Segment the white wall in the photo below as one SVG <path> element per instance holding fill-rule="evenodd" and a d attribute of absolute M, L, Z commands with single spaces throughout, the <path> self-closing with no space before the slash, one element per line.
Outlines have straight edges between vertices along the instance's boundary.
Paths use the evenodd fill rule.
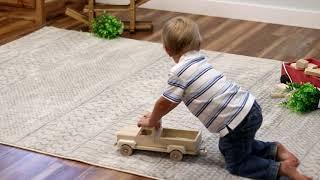
<path fill-rule="evenodd" d="M 314 28 L 320 29 L 320 0 L 152 0 L 142 6 L 146 8 L 181 12 L 205 15 L 247 20 L 271 23 Z M 123 4 L 129 3 L 129 0 L 96 0 L 96 2 Z"/>
<path fill-rule="evenodd" d="M 320 0 L 224 0 L 222 1 L 229 2 L 233 2 L 244 3 L 260 5 L 267 5 L 276 7 L 289 8 L 296 9 L 309 10 L 316 11 L 320 11 Z"/>

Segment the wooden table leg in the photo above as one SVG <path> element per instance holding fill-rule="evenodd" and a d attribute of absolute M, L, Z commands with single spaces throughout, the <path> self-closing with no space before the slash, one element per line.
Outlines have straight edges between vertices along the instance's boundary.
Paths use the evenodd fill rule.
<path fill-rule="evenodd" d="M 130 28 L 129 26 L 130 33 L 134 33 L 136 28 L 135 29 L 136 17 L 136 7 L 135 0 L 130 0 Z"/>
<path fill-rule="evenodd" d="M 91 24 L 95 17 L 95 13 L 94 8 L 95 4 L 95 0 L 89 0 L 88 5 L 88 10 L 89 8 L 88 15 L 90 26 L 89 24 L 89 29 L 90 33 L 92 31 L 92 27 Z"/>
<path fill-rule="evenodd" d="M 44 0 L 36 0 L 36 4 L 35 17 L 35 22 L 37 26 L 41 26 L 45 24 L 46 20 L 45 9 L 45 4 Z"/>

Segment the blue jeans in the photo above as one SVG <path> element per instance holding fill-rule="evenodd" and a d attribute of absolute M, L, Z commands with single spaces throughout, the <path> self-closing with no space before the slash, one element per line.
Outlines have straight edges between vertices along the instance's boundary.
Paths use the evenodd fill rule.
<path fill-rule="evenodd" d="M 226 165 L 226 169 L 232 174 L 255 179 L 272 180 L 277 179 L 280 163 L 276 161 L 277 146 L 275 142 L 266 142 L 260 141 L 255 139 L 255 135 L 257 131 L 260 127 L 262 123 L 263 118 L 262 117 L 261 109 L 257 102 L 255 102 L 250 111 L 243 121 L 232 131 L 227 125 L 229 132 L 225 137 L 220 138 L 219 143 L 219 148 L 225 159 Z"/>

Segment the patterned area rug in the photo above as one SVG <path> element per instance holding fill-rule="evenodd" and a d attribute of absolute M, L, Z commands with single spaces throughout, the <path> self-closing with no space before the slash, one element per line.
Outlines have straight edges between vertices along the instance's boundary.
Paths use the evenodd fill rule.
<path fill-rule="evenodd" d="M 2 143 L 60 157 L 77 160 L 96 165 L 161 179 L 240 179 L 227 173 L 224 169 L 224 161 L 217 147 L 218 139 L 217 135 L 209 133 L 188 111 L 184 105 L 180 105 L 163 120 L 163 126 L 187 129 L 200 129 L 203 135 L 204 144 L 208 151 L 207 156 L 186 156 L 182 162 L 174 162 L 170 160 L 167 154 L 142 151 L 138 151 L 129 157 L 122 157 L 115 146 L 115 132 L 124 127 L 136 125 L 137 118 L 144 112 L 152 109 L 153 104 L 162 91 L 165 85 L 168 71 L 173 63 L 165 54 L 160 44 L 121 38 L 109 41 L 96 38 L 87 33 L 63 30 L 51 27 L 46 27 L 23 38 L 0 47 L 0 139 Z M 252 92 L 263 107 L 264 123 L 258 134 L 259 139 L 284 142 L 301 160 L 300 170 L 316 179 L 320 178 L 320 129 L 320 112 L 316 111 L 305 115 L 299 115 L 291 112 L 279 106 L 280 100 L 270 99 L 270 87 L 278 82 L 280 63 L 272 60 L 213 52 L 207 52 L 214 67 L 219 70 L 224 72 L 226 76 Z"/>

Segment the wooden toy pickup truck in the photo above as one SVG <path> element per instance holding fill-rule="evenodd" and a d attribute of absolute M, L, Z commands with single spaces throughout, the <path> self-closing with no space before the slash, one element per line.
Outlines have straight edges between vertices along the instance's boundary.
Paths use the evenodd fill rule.
<path fill-rule="evenodd" d="M 117 134 L 117 142 L 116 144 L 119 148 L 122 155 L 126 156 L 130 156 L 133 152 L 134 149 L 145 150 L 170 153 L 170 158 L 174 160 L 178 161 L 182 160 L 184 154 L 197 155 L 201 152 L 205 152 L 205 149 L 200 149 L 201 141 L 201 133 L 197 131 L 183 130 L 165 128 L 161 128 L 157 130 L 154 128 L 146 128 L 132 127 L 121 130 Z"/>

